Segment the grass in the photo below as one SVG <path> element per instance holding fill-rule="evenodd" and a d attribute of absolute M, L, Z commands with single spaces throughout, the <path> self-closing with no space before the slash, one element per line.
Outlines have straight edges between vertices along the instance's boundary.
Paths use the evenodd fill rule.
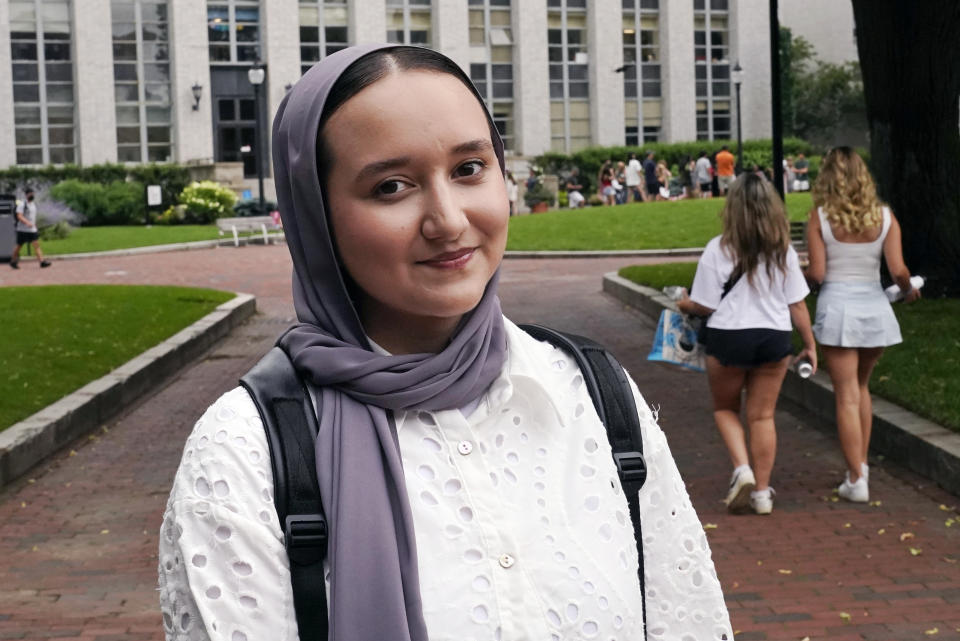
<path fill-rule="evenodd" d="M 107 226 L 75 228 L 68 238 L 57 240 L 41 240 L 41 247 L 44 253 L 52 255 L 101 251 L 175 243 L 218 239 L 220 236 L 216 225 L 178 225 L 166 226 L 159 225 L 150 227 L 142 226 Z"/>
<path fill-rule="evenodd" d="M 629 204 L 610 207 L 590 207 L 578 210 L 556 210 L 541 214 L 511 218 L 507 250 L 620 250 L 704 247 L 709 239 L 720 233 L 721 223 L 718 215 L 723 206 L 723 199 L 716 198 Z M 787 206 L 791 220 L 805 220 L 807 213 L 812 207 L 810 193 L 787 194 Z"/>
<path fill-rule="evenodd" d="M 960 299 L 922 299 L 910 305 L 894 304 L 893 308 L 900 325 L 904 342 L 886 349 L 872 376 L 870 391 L 960 434 L 960 377 L 957 373 L 960 368 Z M 635 282 L 659 289 L 668 285 L 680 285 L 690 288 L 697 263 L 669 263 L 669 264 L 625 267 L 619 271 L 621 276 Z M 812 295 L 805 299 L 813 319 L 816 307 L 816 296 Z M 799 346 L 799 337 L 794 335 L 795 345 Z"/>
<path fill-rule="evenodd" d="M 89 285 L 18 287 L 0 288 L 0 323 L 5 337 L 0 344 L 0 431 L 105 374 L 144 351 L 163 341 L 233 297 L 232 293 L 203 289 L 172 287 Z"/>

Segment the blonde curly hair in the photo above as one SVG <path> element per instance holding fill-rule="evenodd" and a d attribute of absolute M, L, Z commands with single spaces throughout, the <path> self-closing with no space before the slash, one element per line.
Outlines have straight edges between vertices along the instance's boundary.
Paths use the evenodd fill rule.
<path fill-rule="evenodd" d="M 844 146 L 831 149 L 823 159 L 818 176 L 812 188 L 813 204 L 822 208 L 832 226 L 839 227 L 852 234 L 857 234 L 868 228 L 880 226 L 882 222 L 882 210 L 884 203 L 878 198 L 874 181 L 863 159 L 852 148 Z"/>

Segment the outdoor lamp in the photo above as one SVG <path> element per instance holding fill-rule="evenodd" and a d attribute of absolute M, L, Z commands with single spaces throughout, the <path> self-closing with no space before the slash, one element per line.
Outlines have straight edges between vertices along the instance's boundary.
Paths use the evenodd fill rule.
<path fill-rule="evenodd" d="M 738 60 L 735 65 L 731 71 L 731 78 L 734 84 L 738 87 L 742 84 L 744 72 Z"/>
<path fill-rule="evenodd" d="M 194 99 L 194 103 L 192 109 L 195 111 L 199 110 L 199 104 L 201 99 L 202 91 L 202 87 L 199 83 L 195 83 L 191 88 L 192 94 Z"/>
<path fill-rule="evenodd" d="M 248 79 L 251 84 L 255 86 L 261 85 L 265 79 L 265 71 L 258 59 L 248 71 Z"/>

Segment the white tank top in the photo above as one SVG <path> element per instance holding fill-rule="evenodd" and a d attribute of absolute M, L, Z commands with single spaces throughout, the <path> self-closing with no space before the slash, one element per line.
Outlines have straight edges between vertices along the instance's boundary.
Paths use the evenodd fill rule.
<path fill-rule="evenodd" d="M 838 241 L 834 236 L 825 212 L 821 206 L 818 210 L 823 239 L 826 247 L 826 272 L 824 282 L 880 282 L 880 263 L 883 252 L 883 243 L 890 227 L 891 221 L 890 213 L 887 207 L 882 207 L 882 229 L 877 239 L 871 242 L 848 242 Z"/>

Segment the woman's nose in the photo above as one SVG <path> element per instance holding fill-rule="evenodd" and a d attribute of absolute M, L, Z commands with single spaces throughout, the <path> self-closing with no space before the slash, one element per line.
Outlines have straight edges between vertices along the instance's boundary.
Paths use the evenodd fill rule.
<path fill-rule="evenodd" d="M 424 206 L 424 212 L 422 226 L 422 233 L 424 237 L 433 240 L 452 240 L 460 237 L 469 226 L 469 222 L 461 202 L 449 185 L 439 185 L 428 188 Z"/>

